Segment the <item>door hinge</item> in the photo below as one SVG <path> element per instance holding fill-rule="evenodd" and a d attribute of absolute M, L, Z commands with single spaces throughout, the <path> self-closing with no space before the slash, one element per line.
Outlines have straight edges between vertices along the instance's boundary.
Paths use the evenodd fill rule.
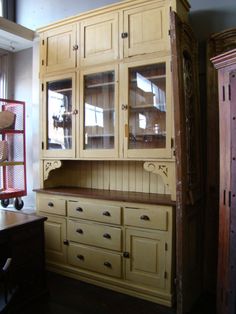
<path fill-rule="evenodd" d="M 176 154 L 176 152 L 174 146 L 174 138 L 171 138 L 171 148 L 173 151 L 173 156 L 177 155 Z"/>
<path fill-rule="evenodd" d="M 44 84 L 42 84 L 41 86 L 41 90 L 43 93 L 44 89 Z"/>
<path fill-rule="evenodd" d="M 167 279 L 168 275 L 166 270 L 164 273 L 164 279 Z"/>
<path fill-rule="evenodd" d="M 125 124 L 125 137 L 128 138 L 129 136 L 129 131 L 128 124 Z"/>
<path fill-rule="evenodd" d="M 231 100 L 231 86 L 229 83 L 228 88 L 228 96 L 230 102 Z"/>
<path fill-rule="evenodd" d="M 40 143 L 43 144 L 41 146 L 43 151 L 44 149 L 44 142 Z"/>
<path fill-rule="evenodd" d="M 44 60 L 42 60 L 41 65 L 44 66 Z"/>
<path fill-rule="evenodd" d="M 223 84 L 222 89 L 222 96 L 224 102 L 225 100 L 225 86 Z"/>
<path fill-rule="evenodd" d="M 46 44 L 45 43 L 44 39 L 43 41 L 42 39 L 42 45 Z"/>
<path fill-rule="evenodd" d="M 165 251 L 168 251 L 168 245 L 169 244 L 165 243 Z"/>
<path fill-rule="evenodd" d="M 169 29 L 168 34 L 172 39 L 174 32 L 172 29 Z"/>

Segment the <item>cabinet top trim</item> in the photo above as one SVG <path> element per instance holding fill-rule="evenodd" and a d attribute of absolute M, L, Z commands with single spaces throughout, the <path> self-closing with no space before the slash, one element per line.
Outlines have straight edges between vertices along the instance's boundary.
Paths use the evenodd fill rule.
<path fill-rule="evenodd" d="M 175 206 L 175 202 L 171 200 L 170 195 L 150 193 L 129 192 L 121 191 L 105 190 L 74 187 L 56 187 L 58 188 L 35 189 L 34 191 L 38 193 L 50 194 L 51 195 L 64 196 L 77 197 L 95 199 L 108 200 L 125 202 L 136 203 L 150 204 L 159 205 L 166 205 Z"/>
<path fill-rule="evenodd" d="M 44 27 L 37 28 L 37 32 L 40 33 L 44 32 L 59 26 L 64 26 L 70 23 L 77 22 L 81 20 L 83 20 L 89 17 L 97 16 L 99 14 L 105 13 L 114 12 L 114 10 L 119 10 L 124 9 L 132 5 L 138 6 L 141 5 L 148 4 L 152 4 L 156 2 L 165 3 L 171 7 L 175 10 L 178 5 L 178 3 L 181 3 L 186 10 L 187 11 L 189 11 L 190 7 L 188 0 L 135 0 L 122 0 L 122 1 L 112 4 L 87 11 L 74 16 L 59 20 L 59 21 L 49 24 Z"/>
<path fill-rule="evenodd" d="M 236 48 L 225 53 L 219 55 L 212 58 L 211 61 L 214 65 L 216 69 L 219 69 L 224 67 L 229 66 L 236 63 Z"/>

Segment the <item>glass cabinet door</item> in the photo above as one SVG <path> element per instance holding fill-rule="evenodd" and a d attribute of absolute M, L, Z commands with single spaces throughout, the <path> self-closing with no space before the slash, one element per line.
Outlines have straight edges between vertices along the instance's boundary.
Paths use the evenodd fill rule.
<path fill-rule="evenodd" d="M 46 130 L 44 140 L 44 156 L 55 157 L 74 157 L 74 138 L 73 134 L 74 124 L 74 109 L 73 90 L 73 76 L 58 78 L 55 80 L 48 79 L 45 83 L 46 88 L 45 97 L 45 109 L 46 123 L 45 128 Z"/>
<path fill-rule="evenodd" d="M 170 137 L 171 131 L 170 108 L 170 95 L 169 91 L 170 87 L 169 76 L 169 69 L 167 64 L 164 60 L 163 62 L 153 63 L 142 65 L 137 64 L 131 67 L 127 66 L 127 79 L 128 83 L 127 98 L 127 106 L 125 106 L 125 111 L 127 112 L 126 121 L 126 151 L 127 157 L 166 157 L 169 153 L 171 142 Z"/>
<path fill-rule="evenodd" d="M 82 156 L 101 157 L 111 157 L 116 155 L 117 141 L 116 137 L 117 127 L 117 114 L 116 109 L 117 105 L 116 70 L 112 69 L 106 70 L 94 73 L 86 73 L 82 74 L 83 78 L 83 106 L 82 110 L 83 122 L 83 133 Z"/>

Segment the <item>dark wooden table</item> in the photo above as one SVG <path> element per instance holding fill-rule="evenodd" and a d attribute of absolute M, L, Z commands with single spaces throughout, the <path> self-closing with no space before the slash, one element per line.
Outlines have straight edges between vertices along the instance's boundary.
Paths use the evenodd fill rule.
<path fill-rule="evenodd" d="M 0 210 L 0 262 L 3 261 L 8 257 L 12 257 L 11 272 L 10 271 L 11 279 L 11 283 L 13 287 L 17 287 L 17 292 L 15 304 L 21 305 L 46 292 L 45 260 L 44 251 L 44 222 L 46 218 L 31 214 L 32 215 L 6 210 Z"/>

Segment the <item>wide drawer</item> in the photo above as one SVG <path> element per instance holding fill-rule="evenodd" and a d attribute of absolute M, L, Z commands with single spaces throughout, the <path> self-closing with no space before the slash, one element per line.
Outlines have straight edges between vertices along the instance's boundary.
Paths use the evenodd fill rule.
<path fill-rule="evenodd" d="M 88 202 L 80 201 L 68 201 L 68 215 L 71 217 L 86 219 L 101 222 L 115 224 L 121 224 L 121 207 L 98 202 L 97 200 L 94 200 L 94 204 Z"/>
<path fill-rule="evenodd" d="M 66 201 L 62 199 L 56 198 L 54 198 L 49 195 L 45 196 L 38 196 L 37 199 L 37 208 L 39 211 L 49 213 L 51 214 L 64 215 L 62 216 L 66 215 Z"/>
<path fill-rule="evenodd" d="M 106 252 L 98 249 L 81 245 L 70 243 L 68 253 L 68 264 L 81 268 L 93 271 L 110 276 L 121 278 L 121 257 L 119 254 Z"/>
<path fill-rule="evenodd" d="M 117 251 L 121 251 L 121 234 L 122 232 L 120 228 L 103 225 L 90 223 L 81 222 L 81 221 L 68 220 L 68 236 L 69 240 L 85 244 L 93 245 L 94 246 L 113 250 Z"/>
<path fill-rule="evenodd" d="M 144 208 L 130 208 L 126 207 L 124 210 L 124 224 L 126 225 L 138 227 L 148 228 L 161 230 L 166 231 L 168 230 L 168 211 L 167 207 L 156 206 L 156 207 L 150 209 Z"/>

